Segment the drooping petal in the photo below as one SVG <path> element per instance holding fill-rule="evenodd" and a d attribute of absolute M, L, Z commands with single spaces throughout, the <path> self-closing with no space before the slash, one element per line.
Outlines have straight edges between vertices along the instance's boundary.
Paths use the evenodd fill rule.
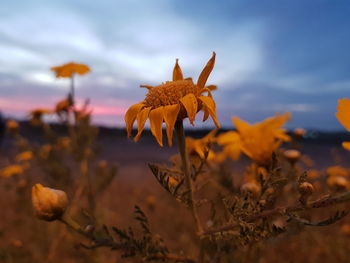
<path fill-rule="evenodd" d="M 164 117 L 164 107 L 160 107 L 150 111 L 150 114 L 149 115 L 150 125 L 151 131 L 153 135 L 157 140 L 160 146 L 163 146 L 162 139 L 162 125 Z"/>
<path fill-rule="evenodd" d="M 342 98 L 344 99 L 338 100 L 338 103 L 336 116 L 340 123 L 349 131 L 350 131 L 350 99 L 346 98 Z"/>
<path fill-rule="evenodd" d="M 209 113 L 209 114 L 212 118 L 217 128 L 220 128 L 220 125 L 217 118 L 216 113 L 216 107 L 215 102 L 211 97 L 207 96 L 200 96 L 199 99 L 203 102 L 204 106 Z"/>
<path fill-rule="evenodd" d="M 182 103 L 186 110 L 190 122 L 194 127 L 194 122 L 197 111 L 198 105 L 197 99 L 194 95 L 194 94 L 190 93 L 191 94 L 188 94 L 179 100 Z"/>
<path fill-rule="evenodd" d="M 342 145 L 344 149 L 345 147 L 345 149 L 350 151 L 350 142 L 343 142 Z"/>
<path fill-rule="evenodd" d="M 131 106 L 126 113 L 124 118 L 126 125 L 128 137 L 130 137 L 134 121 L 135 121 L 137 115 L 140 111 L 144 105 L 143 103 L 138 103 Z"/>
<path fill-rule="evenodd" d="M 178 63 L 178 59 L 176 59 L 176 61 L 173 71 L 173 81 L 182 80 L 183 80 L 183 74 L 181 69 Z"/>
<path fill-rule="evenodd" d="M 209 111 L 205 105 L 203 108 L 204 113 L 203 118 L 203 122 L 204 122 L 208 119 L 209 115 Z"/>
<path fill-rule="evenodd" d="M 145 125 L 147 119 L 149 115 L 149 113 L 152 107 L 146 107 L 148 108 L 143 108 L 137 115 L 138 132 L 134 139 L 134 140 L 136 143 L 139 139 L 141 135 Z"/>
<path fill-rule="evenodd" d="M 201 73 L 198 79 L 197 84 L 197 85 L 200 90 L 203 89 L 210 74 L 214 66 L 215 62 L 216 53 L 214 51 L 213 54 L 210 60 L 209 60 L 204 68 Z"/>
<path fill-rule="evenodd" d="M 180 105 L 178 104 L 173 104 L 175 105 L 170 105 L 164 106 L 164 119 L 166 123 L 166 130 L 168 141 L 169 146 L 172 146 L 172 143 L 173 129 L 178 116 L 178 114 L 180 110 Z"/>

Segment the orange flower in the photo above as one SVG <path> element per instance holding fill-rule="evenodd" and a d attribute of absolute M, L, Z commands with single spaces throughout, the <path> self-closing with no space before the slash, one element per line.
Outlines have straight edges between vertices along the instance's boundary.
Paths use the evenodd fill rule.
<path fill-rule="evenodd" d="M 336 116 L 338 120 L 344 127 L 346 129 L 350 132 L 350 101 L 348 98 L 344 98 L 340 100 L 338 100 L 338 104 Z M 350 151 L 350 142 L 343 142 L 342 145 L 344 148 Z"/>
<path fill-rule="evenodd" d="M 148 93 L 143 101 L 132 106 L 128 110 L 125 115 L 125 119 L 128 136 L 130 138 L 133 124 L 137 119 L 138 128 L 138 132 L 134 139 L 136 142 L 141 137 L 146 121 L 149 117 L 151 132 L 156 138 L 159 144 L 163 147 L 162 138 L 162 123 L 166 122 L 166 131 L 168 139 L 168 143 L 171 147 L 172 141 L 173 129 L 176 121 L 180 121 L 188 117 L 191 124 L 193 125 L 197 112 L 202 109 L 204 110 L 204 122 L 210 114 L 217 128 L 219 128 L 219 124 L 216 115 L 216 106 L 211 94 L 211 90 L 215 90 L 215 86 L 205 86 L 207 80 L 215 64 L 215 52 L 202 71 L 196 84 L 189 78 L 184 79 L 182 72 L 177 59 L 173 72 L 173 79 L 157 86 L 153 86 L 141 85 L 149 90 Z M 209 96 L 203 96 L 203 92 L 207 92 Z"/>
<path fill-rule="evenodd" d="M 91 71 L 91 70 L 88 66 L 84 64 L 80 64 L 72 62 L 68 63 L 63 65 L 50 68 L 51 70 L 55 72 L 57 78 L 61 77 L 66 78 L 72 77 L 75 74 L 83 75 Z"/>
<path fill-rule="evenodd" d="M 250 124 L 234 116 L 232 120 L 237 130 L 237 133 L 232 131 L 225 134 L 218 138 L 218 143 L 227 147 L 232 147 L 232 149 L 226 148 L 232 151 L 232 156 L 238 158 L 239 154 L 238 148 L 239 149 L 250 158 L 260 165 L 263 166 L 269 164 L 273 152 L 280 146 L 282 142 L 291 140 L 282 127 L 290 118 L 290 113 L 285 113 L 285 114 L 272 117 L 266 119 L 261 122 L 254 124 Z"/>
<path fill-rule="evenodd" d="M 48 114 L 52 112 L 51 111 L 47 109 L 35 109 L 30 112 L 31 118 L 31 124 L 35 126 L 40 126 L 42 123 L 42 117 L 44 114 Z"/>

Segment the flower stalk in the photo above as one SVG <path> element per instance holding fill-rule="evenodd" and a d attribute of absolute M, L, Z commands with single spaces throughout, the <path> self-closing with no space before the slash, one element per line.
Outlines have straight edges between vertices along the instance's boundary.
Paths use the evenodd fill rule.
<path fill-rule="evenodd" d="M 193 184 L 190 170 L 189 161 L 188 155 L 186 150 L 186 146 L 184 130 L 182 121 L 177 121 L 175 124 L 175 128 L 178 144 L 178 146 L 181 158 L 183 171 L 185 176 L 185 180 L 189 191 L 189 205 L 194 219 L 197 226 L 197 231 L 200 236 L 203 231 L 203 229 L 200 222 L 198 214 L 197 209 L 194 202 L 194 195 Z"/>

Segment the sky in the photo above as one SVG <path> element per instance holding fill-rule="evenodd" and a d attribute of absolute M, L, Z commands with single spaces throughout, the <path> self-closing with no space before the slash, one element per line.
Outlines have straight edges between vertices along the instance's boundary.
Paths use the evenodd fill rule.
<path fill-rule="evenodd" d="M 196 80 L 214 50 L 217 54 L 215 67 L 206 84 L 215 84 L 219 87 L 213 94 L 217 107 L 218 117 L 222 127 L 232 128 L 231 116 L 237 116 L 249 122 L 257 122 L 278 112 L 292 112 L 292 120 L 288 123 L 287 128 L 303 127 L 309 129 L 332 130 L 344 130 L 335 117 L 337 100 L 346 97 L 350 98 L 350 18 L 350 2 L 346 0 L 274 0 L 226 0 L 218 1 L 200 0 L 99 0 L 2 0 L 0 7 L 0 110 L 7 116 L 25 119 L 32 108 L 52 107 L 59 100 L 64 98 L 69 90 L 69 80 L 56 78 L 49 68 L 72 61 L 87 64 L 92 68 L 92 73 L 76 78 L 76 95 L 79 101 L 90 98 L 95 124 L 122 127 L 124 114 L 131 105 L 143 100 L 147 90 L 140 88 L 139 84 L 156 85 L 171 79 L 175 59 L 178 58 L 185 76 Z M 210 119 L 203 124 L 198 116 L 196 127 L 214 127 Z"/>

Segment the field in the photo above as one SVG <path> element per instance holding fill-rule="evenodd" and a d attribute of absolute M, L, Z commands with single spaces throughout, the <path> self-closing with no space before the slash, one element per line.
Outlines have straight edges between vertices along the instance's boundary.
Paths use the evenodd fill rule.
<path fill-rule="evenodd" d="M 108 163 L 118 163 L 118 172 L 103 193 L 97 196 L 95 214 L 97 220 L 96 227 L 104 224 L 110 227 L 115 226 L 122 229 L 132 226 L 139 235 L 141 230 L 134 218 L 134 206 L 138 205 L 148 217 L 152 233 L 159 234 L 172 253 L 190 258 L 196 258 L 198 251 L 198 242 L 190 211 L 177 201 L 166 191 L 162 188 L 148 167 L 148 163 L 169 163 L 169 158 L 176 153 L 177 147 L 159 147 L 150 133 L 146 132 L 137 144 L 127 138 L 124 130 L 100 128 L 97 140 L 97 160 L 104 160 Z M 120 253 L 106 248 L 89 249 L 83 248 L 80 244 L 94 244 L 58 222 L 45 222 L 37 219 L 33 214 L 31 207 L 30 189 L 33 184 L 46 181 L 42 171 L 34 162 L 29 172 L 20 177 L 4 178 L 0 180 L 0 203 L 1 209 L 0 232 L 0 262 L 141 262 L 140 258 L 120 259 Z M 345 217 L 334 224 L 322 227 L 302 226 L 294 222 L 285 232 L 275 237 L 250 243 L 238 247 L 227 262 L 347 262 L 350 249 L 348 244 L 350 239 L 349 218 Z M 350 136 L 343 133 L 318 133 L 317 137 L 303 139 L 300 151 L 314 161 L 301 164 L 297 169 L 318 169 L 321 182 L 326 180 L 326 168 L 334 165 L 347 166 L 350 154 L 341 147 L 341 142 Z M 0 164 L 3 167 L 16 157 L 17 151 L 13 140 L 8 135 L 2 143 Z M 350 208 L 349 205 L 339 205 L 335 207 L 315 211 L 305 217 L 311 221 L 325 219 L 339 210 L 344 211 Z M 21 123 L 21 130 L 31 144 L 42 144 L 42 135 L 27 123 Z M 237 161 L 230 163 L 231 175 L 234 181 L 241 177 L 250 161 L 244 157 Z M 188 135 L 199 138 L 208 133 L 208 131 L 195 131 L 191 130 Z M 87 207 L 86 201 L 82 198 L 76 202 L 81 207 Z M 55 126 L 61 137 L 65 133 L 63 127 Z M 202 211 L 201 218 L 207 218 L 207 211 Z M 83 223 L 78 211 L 73 211 Z"/>

